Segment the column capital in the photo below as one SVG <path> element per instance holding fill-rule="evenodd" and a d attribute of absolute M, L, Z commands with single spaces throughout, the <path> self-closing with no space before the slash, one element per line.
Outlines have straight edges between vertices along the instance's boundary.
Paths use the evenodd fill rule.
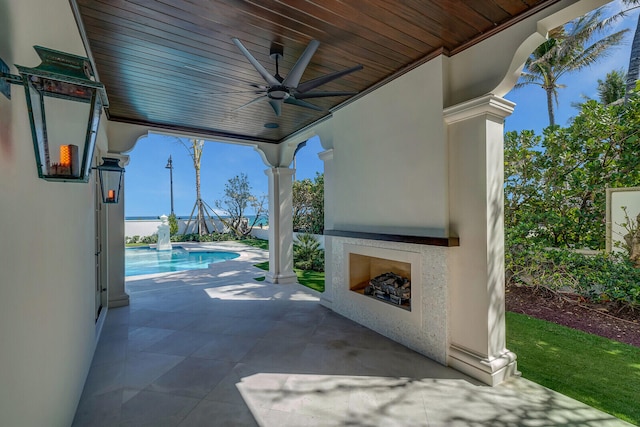
<path fill-rule="evenodd" d="M 445 123 L 449 125 L 476 117 L 489 115 L 499 119 L 503 119 L 511 114 L 515 107 L 515 103 L 492 94 L 488 94 L 483 96 L 448 107 L 443 112 L 443 116 Z"/>
<path fill-rule="evenodd" d="M 327 162 L 328 161 L 333 160 L 334 154 L 334 149 L 332 148 L 330 149 L 328 149 L 319 153 L 318 152 L 318 156 L 323 162 Z"/>
<path fill-rule="evenodd" d="M 287 176 L 292 176 L 295 172 L 295 170 L 291 168 L 287 167 L 272 167 L 274 168 L 269 168 L 264 171 L 264 173 L 268 176 Z"/>

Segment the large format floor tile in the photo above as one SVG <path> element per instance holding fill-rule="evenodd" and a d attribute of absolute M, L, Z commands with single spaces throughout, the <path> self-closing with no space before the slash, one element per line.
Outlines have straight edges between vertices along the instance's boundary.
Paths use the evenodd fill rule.
<path fill-rule="evenodd" d="M 447 368 L 329 310 L 318 303 L 318 294 L 299 285 L 274 285 L 253 280 L 265 274 L 252 265 L 267 259 L 265 252 L 252 249 L 247 257 L 214 265 L 210 268 L 147 278 L 135 277 L 127 280 L 130 306 L 109 310 L 73 425 L 78 427 L 165 426 L 195 427 L 230 426 L 294 427 L 311 426 L 487 426 L 623 426 L 629 424 L 521 378 L 514 378 L 496 387 L 487 387 L 454 370 Z"/>

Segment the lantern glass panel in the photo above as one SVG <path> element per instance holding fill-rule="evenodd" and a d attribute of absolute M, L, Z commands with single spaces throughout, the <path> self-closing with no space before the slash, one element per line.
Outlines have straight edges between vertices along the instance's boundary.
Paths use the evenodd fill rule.
<path fill-rule="evenodd" d="M 120 194 L 123 174 L 121 171 L 107 170 L 99 170 L 103 203 L 118 203 Z"/>
<path fill-rule="evenodd" d="M 99 102 L 95 89 L 31 76 L 28 80 L 27 90 L 32 129 L 37 159 L 39 176 L 46 179 L 87 181 L 90 170 L 91 153 L 100 116 L 100 107 L 93 109 L 94 103 Z"/>

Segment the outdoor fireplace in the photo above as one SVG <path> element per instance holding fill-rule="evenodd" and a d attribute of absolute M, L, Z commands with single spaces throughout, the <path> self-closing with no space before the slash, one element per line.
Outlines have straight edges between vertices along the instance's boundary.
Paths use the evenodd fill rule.
<path fill-rule="evenodd" d="M 326 304 L 339 313 L 441 363 L 446 364 L 448 337 L 448 267 L 450 248 L 421 242 L 401 242 L 369 238 L 374 237 L 364 233 L 342 233 L 334 231 L 325 232 L 325 243 L 329 248 L 330 280 L 323 297 Z M 393 289 L 394 297 L 385 294 L 384 284 L 388 290 Z M 380 279 L 379 291 L 370 283 Z"/>
<path fill-rule="evenodd" d="M 354 253 L 349 254 L 350 273 L 349 282 L 350 290 L 369 297 L 397 306 L 406 310 L 411 310 L 411 263 L 363 255 Z"/>

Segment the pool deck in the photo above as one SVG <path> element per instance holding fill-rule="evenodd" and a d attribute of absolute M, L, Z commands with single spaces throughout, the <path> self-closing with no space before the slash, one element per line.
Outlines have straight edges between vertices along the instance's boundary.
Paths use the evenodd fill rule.
<path fill-rule="evenodd" d="M 485 386 L 459 372 L 441 365 L 321 306 L 318 293 L 300 285 L 275 285 L 254 280 L 266 273 L 252 265 L 268 259 L 265 251 L 230 242 L 188 245 L 235 251 L 242 247 L 241 258 L 211 265 L 209 269 L 129 277 L 125 283 L 131 304 L 126 307 L 109 309 L 73 426 L 296 426 L 487 426 L 630 426 L 625 422 L 522 378 L 513 378 L 496 387 Z"/>

